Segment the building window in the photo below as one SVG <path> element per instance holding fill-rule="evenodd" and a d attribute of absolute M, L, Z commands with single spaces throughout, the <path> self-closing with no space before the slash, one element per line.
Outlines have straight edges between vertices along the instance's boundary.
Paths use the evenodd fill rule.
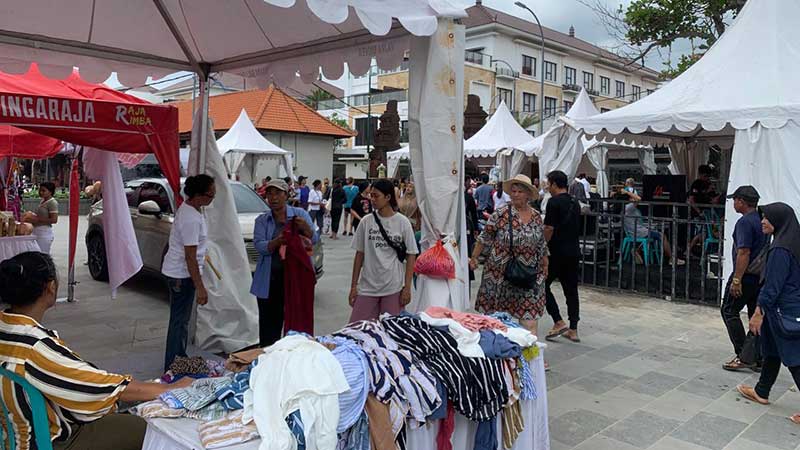
<path fill-rule="evenodd" d="M 528 93 L 523 93 L 523 99 L 522 112 L 536 112 L 536 95 Z"/>
<path fill-rule="evenodd" d="M 472 49 L 465 51 L 465 61 L 468 62 L 480 65 L 483 65 L 483 56 L 482 49 Z"/>
<path fill-rule="evenodd" d="M 633 100 L 636 101 L 640 99 L 641 97 L 641 88 L 640 86 L 632 85 L 631 87 Z"/>
<path fill-rule="evenodd" d="M 625 97 L 625 82 L 623 81 L 616 81 L 616 97 L 621 99 Z"/>
<path fill-rule="evenodd" d="M 601 94 L 604 95 L 609 95 L 610 93 L 610 79 L 607 77 L 600 76 L 601 86 Z"/>
<path fill-rule="evenodd" d="M 594 89 L 594 74 L 589 72 L 584 71 L 583 74 L 583 85 L 585 89 L 589 91 L 593 91 Z"/>
<path fill-rule="evenodd" d="M 508 89 L 501 88 L 497 88 L 497 92 L 498 98 L 497 103 L 499 107 L 500 102 L 504 101 L 506 105 L 509 109 L 513 111 L 513 91 Z"/>
<path fill-rule="evenodd" d="M 553 82 L 557 82 L 557 64 L 552 62 L 545 61 L 545 80 Z"/>
<path fill-rule="evenodd" d="M 367 117 L 355 118 L 355 128 L 358 134 L 355 138 L 355 146 L 363 146 L 368 144 L 372 144 L 374 140 L 373 136 L 378 127 L 379 122 L 378 117 L 372 117 L 368 125 Z"/>
<path fill-rule="evenodd" d="M 536 75 L 536 58 L 526 55 L 522 55 L 522 74 L 535 77 Z"/>
<path fill-rule="evenodd" d="M 608 108 L 601 108 L 600 111 L 601 115 L 603 113 L 609 112 L 611 110 Z"/>
<path fill-rule="evenodd" d="M 546 118 L 554 116 L 556 114 L 557 106 L 558 99 L 551 97 L 545 97 L 544 116 Z"/>
<path fill-rule="evenodd" d="M 570 101 L 564 100 L 563 103 L 563 112 L 565 113 L 569 111 L 573 105 L 575 103 Z"/>
<path fill-rule="evenodd" d="M 576 69 L 574 68 L 565 66 L 565 84 L 570 85 L 575 85 L 577 81 L 576 80 Z"/>

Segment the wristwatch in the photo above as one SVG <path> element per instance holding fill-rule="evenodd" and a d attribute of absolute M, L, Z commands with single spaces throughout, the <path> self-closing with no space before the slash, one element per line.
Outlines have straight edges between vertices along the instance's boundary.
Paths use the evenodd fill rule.
<path fill-rule="evenodd" d="M 732 284 L 735 285 L 740 285 L 742 280 L 736 277 L 735 277 L 733 278 L 732 279 Z"/>

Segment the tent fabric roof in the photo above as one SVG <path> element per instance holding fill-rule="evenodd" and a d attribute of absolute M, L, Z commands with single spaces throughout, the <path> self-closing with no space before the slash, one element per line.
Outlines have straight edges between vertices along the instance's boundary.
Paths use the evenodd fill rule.
<path fill-rule="evenodd" d="M 410 153 L 409 146 L 406 144 L 401 147 L 400 149 L 392 151 L 386 152 L 387 159 L 394 160 L 408 160 L 410 157 Z"/>
<path fill-rule="evenodd" d="M 503 100 L 485 125 L 474 135 L 464 142 L 464 157 L 494 157 L 499 150 L 519 148 L 533 139 L 530 134 L 521 127 L 511 114 Z"/>
<path fill-rule="evenodd" d="M 748 129 L 758 122 L 766 128 L 781 128 L 790 120 L 800 123 L 800 91 L 797 87 L 797 75 L 800 70 L 800 2 L 779 0 L 749 0 L 733 23 L 703 57 L 685 72 L 652 94 L 628 106 L 593 117 L 574 120 L 574 125 L 591 135 L 598 135 L 602 138 L 622 134 L 640 142 L 646 138 L 630 135 L 635 134 L 700 137 L 723 135 L 732 136 L 734 129 Z"/>
<path fill-rule="evenodd" d="M 230 151 L 245 153 L 284 155 L 289 153 L 271 142 L 261 135 L 252 123 L 244 108 L 236 121 L 227 133 L 217 140 L 217 144 L 220 154 L 224 154 Z"/>
<path fill-rule="evenodd" d="M 332 136 L 338 138 L 354 137 L 355 132 L 337 125 L 318 113 L 307 105 L 272 85 L 265 90 L 253 90 L 217 95 L 209 98 L 209 117 L 212 118 L 215 130 L 226 130 L 231 129 L 243 110 L 251 120 L 256 129 L 274 131 L 304 133 Z M 192 101 L 174 103 L 179 112 L 179 133 L 189 133 L 192 128 Z"/>
<path fill-rule="evenodd" d="M 298 71 L 307 82 L 318 78 L 320 65 L 329 79 L 339 79 L 347 61 L 354 74 L 360 75 L 368 70 L 374 56 L 380 67 L 386 69 L 399 66 L 408 47 L 409 35 L 430 36 L 436 31 L 437 17 L 465 17 L 466 13 L 456 0 L 244 0 L 240 1 L 196 0 L 75 0 L 67 2 L 55 2 L 51 0 L 5 0 L 0 22 L 0 70 L 12 73 L 24 72 L 31 61 L 39 61 L 43 71 L 49 78 L 63 78 L 70 75 L 73 67 L 80 67 L 84 78 L 98 83 L 116 71 L 122 84 L 133 87 L 144 84 L 147 77 L 159 78 L 179 70 L 219 72 L 230 72 L 263 81 L 264 88 L 271 79 L 280 82 L 291 81 Z"/>

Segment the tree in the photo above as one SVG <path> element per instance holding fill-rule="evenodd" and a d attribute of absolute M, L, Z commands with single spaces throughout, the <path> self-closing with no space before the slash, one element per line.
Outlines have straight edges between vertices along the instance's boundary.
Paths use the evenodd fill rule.
<path fill-rule="evenodd" d="M 539 119 L 538 116 L 531 114 L 527 114 L 523 115 L 521 114 L 516 117 L 518 123 L 522 128 L 526 129 L 535 125 L 539 123 Z"/>
<path fill-rule="evenodd" d="M 305 97 L 304 102 L 313 108 L 317 109 L 319 105 L 319 102 L 326 100 L 331 100 L 336 98 L 332 94 L 322 89 L 318 88 Z"/>
<path fill-rule="evenodd" d="M 633 0 L 626 9 L 621 5 L 616 9 L 609 7 L 605 0 L 577 0 L 594 11 L 609 33 L 619 44 L 610 50 L 628 61 L 630 65 L 640 61 L 643 65 L 646 58 L 656 52 L 663 57 L 666 51 L 665 69 L 661 72 L 663 77 L 671 78 L 680 74 L 700 58 L 723 33 L 731 20 L 735 17 L 744 5 L 747 0 Z M 674 44 L 685 39 L 691 43 L 691 53 L 679 57 L 676 64 L 671 61 L 671 51 Z"/>
<path fill-rule="evenodd" d="M 349 125 L 346 119 L 340 118 L 336 112 L 335 112 L 327 119 L 332 123 L 348 130 L 352 130 Z M 337 139 L 335 142 L 335 149 L 341 148 L 344 144 L 344 139 Z"/>

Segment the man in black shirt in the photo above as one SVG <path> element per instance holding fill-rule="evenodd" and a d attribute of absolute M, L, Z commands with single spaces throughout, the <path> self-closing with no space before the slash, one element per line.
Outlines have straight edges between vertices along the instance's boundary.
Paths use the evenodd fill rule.
<path fill-rule="evenodd" d="M 547 203 L 546 208 L 544 236 L 548 243 L 550 253 L 548 273 L 546 280 L 546 308 L 554 323 L 553 328 L 547 333 L 546 340 L 552 340 L 562 335 L 573 342 L 580 342 L 577 331 L 579 315 L 578 279 L 580 250 L 579 245 L 580 213 L 580 204 L 567 193 L 568 181 L 566 174 L 560 171 L 553 171 L 547 175 L 551 197 Z M 560 314 L 559 308 L 551 289 L 551 284 L 555 279 L 559 279 L 566 298 L 569 320 L 569 328 Z"/>

